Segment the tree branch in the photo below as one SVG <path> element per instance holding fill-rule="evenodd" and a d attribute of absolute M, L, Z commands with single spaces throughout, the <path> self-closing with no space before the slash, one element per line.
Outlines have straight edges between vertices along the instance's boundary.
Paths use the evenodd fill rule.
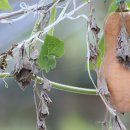
<path fill-rule="evenodd" d="M 76 93 L 88 95 L 97 95 L 96 90 L 94 89 L 90 89 L 78 87 L 67 85 L 62 84 L 51 81 L 49 82 L 51 83 L 53 88 L 64 91 Z M 37 79 L 36 80 L 38 84 L 40 84 L 44 83 L 44 82 L 43 78 L 36 76 L 38 77 L 33 76 L 32 79 L 33 80 Z M 10 78 L 14 76 L 8 73 L 0 73 L 0 78 Z"/>

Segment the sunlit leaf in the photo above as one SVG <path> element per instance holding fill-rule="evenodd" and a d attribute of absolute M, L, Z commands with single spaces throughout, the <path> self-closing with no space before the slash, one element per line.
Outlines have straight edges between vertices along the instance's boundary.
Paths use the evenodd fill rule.
<path fill-rule="evenodd" d="M 42 46 L 39 56 L 37 60 L 37 63 L 41 69 L 46 70 L 44 71 L 48 72 L 56 67 L 56 58 L 57 58 L 61 57 L 64 53 L 64 42 L 63 42 L 57 38 L 53 36 L 49 35 L 46 35 L 44 44 Z"/>
<path fill-rule="evenodd" d="M 12 9 L 10 4 L 9 4 L 8 0 L 0 0 L 0 10 L 11 10 Z"/>

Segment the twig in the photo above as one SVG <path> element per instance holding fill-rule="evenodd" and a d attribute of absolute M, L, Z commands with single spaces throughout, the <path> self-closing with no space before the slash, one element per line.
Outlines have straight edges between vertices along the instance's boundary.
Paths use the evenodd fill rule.
<path fill-rule="evenodd" d="M 21 9 L 13 12 L 7 13 L 1 13 L 0 16 L 0 20 L 9 18 L 15 16 L 28 13 L 31 12 L 33 12 L 41 10 L 45 10 L 45 11 L 53 5 L 53 3 L 49 4 L 45 6 L 43 4 L 43 3 L 39 5 L 35 4 L 31 6 L 28 6 L 27 9 Z"/>

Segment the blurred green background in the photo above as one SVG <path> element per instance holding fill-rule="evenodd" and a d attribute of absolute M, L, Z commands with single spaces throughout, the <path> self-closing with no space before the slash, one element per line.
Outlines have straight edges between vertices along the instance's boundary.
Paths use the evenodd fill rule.
<path fill-rule="evenodd" d="M 50 96 L 53 102 L 50 106 L 50 115 L 47 119 L 46 123 L 47 123 L 48 130 L 101 130 L 101 126 L 100 122 L 104 119 L 105 108 L 103 104 L 98 96 L 90 96 L 70 93 L 52 89 Z M 86 21 L 81 18 L 80 19 L 71 21 L 71 20 L 66 19 L 55 27 L 54 35 L 58 37 L 65 42 L 65 54 L 62 58 L 58 60 L 57 68 L 52 71 L 46 75 L 48 79 L 61 83 L 66 84 L 88 88 L 94 88 L 88 76 L 87 72 L 85 69 L 86 58 L 85 60 L 86 52 L 85 36 L 86 32 Z M 8 89 L 4 87 L 4 83 L 2 79 L 0 81 L 0 130 L 35 130 L 36 124 L 36 116 L 34 103 L 33 98 L 33 91 L 31 86 L 25 92 L 21 91 L 14 79 L 6 79 L 7 83 L 8 83 L 9 87 Z M 32 27 L 33 27 L 35 19 L 32 14 L 25 18 L 13 24 L 0 24 L 0 53 L 7 49 L 12 43 L 16 43 L 26 38 L 30 35 Z M 95 14 L 96 20 L 102 32 L 103 28 L 103 23 L 107 13 L 107 9 L 109 5 L 108 3 L 104 4 L 104 0 L 95 0 L 95 7 L 96 11 Z M 9 0 L 13 7 L 13 11 L 19 9 L 20 2 L 26 2 L 29 6 L 37 1 L 29 0 L 18 0 L 20 1 L 13 0 Z M 126 124 L 127 128 L 130 128 L 129 119 L 130 121 L 130 115 L 126 113 L 123 117 L 121 114 L 122 121 Z M 75 14 L 82 14 L 89 15 L 89 7 L 85 5 L 85 7 Z M 12 67 L 14 61 L 9 61 L 10 65 L 7 71 L 11 72 L 13 68 Z M 77 0 L 77 3 L 80 4 L 84 1 L 82 0 Z M 93 77 L 96 81 L 96 76 L 94 72 L 92 72 Z"/>

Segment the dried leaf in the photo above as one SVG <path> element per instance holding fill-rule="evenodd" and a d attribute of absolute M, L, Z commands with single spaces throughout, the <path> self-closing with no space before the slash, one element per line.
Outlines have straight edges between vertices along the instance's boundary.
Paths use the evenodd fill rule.
<path fill-rule="evenodd" d="M 49 115 L 49 111 L 47 105 L 44 103 L 46 102 L 42 103 L 41 110 L 40 108 L 39 115 L 39 120 L 42 121 L 43 121 L 45 117 Z"/>
<path fill-rule="evenodd" d="M 43 121 L 39 121 L 37 122 L 38 128 L 38 130 L 46 130 L 45 119 Z"/>
<path fill-rule="evenodd" d="M 90 28 L 94 35 L 96 40 L 96 44 L 98 44 L 99 39 L 98 35 L 100 31 L 100 29 L 97 24 L 94 16 L 95 9 L 94 8 L 92 4 L 91 6 L 91 14 L 89 18 L 90 20 Z"/>
<path fill-rule="evenodd" d="M 98 54 L 98 50 L 96 46 L 97 45 L 94 45 L 90 43 L 89 45 L 90 51 L 90 56 L 89 60 L 93 63 L 95 64 L 97 59 Z"/>
<path fill-rule="evenodd" d="M 118 59 L 118 61 L 122 64 L 127 68 L 130 68 L 130 39 L 126 31 L 126 29 L 123 25 L 121 28 L 121 29 L 117 42 L 116 55 Z"/>
<path fill-rule="evenodd" d="M 6 62 L 7 54 L 6 53 L 2 53 L 0 56 L 0 67 L 3 71 L 4 70 L 7 68 L 7 60 Z"/>
<path fill-rule="evenodd" d="M 42 91 L 41 94 L 41 96 L 47 105 L 48 105 L 53 102 L 51 100 L 49 97 L 46 92 Z"/>
<path fill-rule="evenodd" d="M 90 17 L 90 27 L 92 31 L 96 34 L 98 34 L 100 31 L 100 29 L 97 25 L 95 18 L 94 18 L 92 14 Z"/>
<path fill-rule="evenodd" d="M 27 56 L 26 49 L 25 51 L 24 44 L 19 50 L 19 59 L 15 66 L 13 72 L 11 73 L 13 73 L 15 78 L 19 85 L 22 90 L 25 90 L 29 84 L 30 84 L 32 75 L 36 73 L 35 70 L 36 72 L 36 67 L 33 61 L 30 60 Z"/>
<path fill-rule="evenodd" d="M 17 47 L 18 44 L 13 44 L 10 49 L 8 49 L 6 53 L 8 53 L 6 54 L 12 57 L 13 57 L 13 50 L 16 46 Z"/>
<path fill-rule="evenodd" d="M 48 106 L 52 101 L 51 100 L 47 94 L 46 92 L 45 94 L 45 92 L 41 90 L 41 94 L 40 103 L 38 109 L 38 116 L 37 114 L 38 118 L 37 122 L 38 130 L 46 130 L 45 118 L 49 115 L 49 111 Z"/>

